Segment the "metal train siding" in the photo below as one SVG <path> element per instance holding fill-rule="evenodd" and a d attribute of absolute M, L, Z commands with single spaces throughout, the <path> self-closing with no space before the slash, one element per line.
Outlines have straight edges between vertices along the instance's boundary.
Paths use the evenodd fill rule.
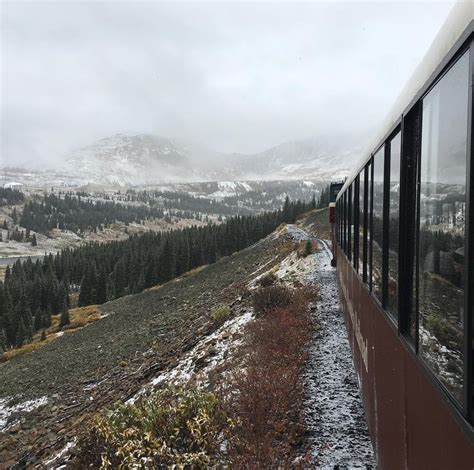
<path fill-rule="evenodd" d="M 465 429 L 446 397 L 441 393 L 429 374 L 419 362 L 411 349 L 401 342 L 396 328 L 373 298 L 354 270 L 350 262 L 339 247 L 337 247 L 337 275 L 347 331 L 362 395 L 365 412 L 379 468 L 385 470 L 411 469 L 415 470 L 434 469 L 472 470 L 474 466 L 474 443 L 471 432 Z"/>
<path fill-rule="evenodd" d="M 346 325 L 378 465 L 382 470 L 419 469 L 474 470 L 474 1 L 457 4 L 390 113 L 386 124 L 341 188 L 336 199 L 333 250 Z"/>

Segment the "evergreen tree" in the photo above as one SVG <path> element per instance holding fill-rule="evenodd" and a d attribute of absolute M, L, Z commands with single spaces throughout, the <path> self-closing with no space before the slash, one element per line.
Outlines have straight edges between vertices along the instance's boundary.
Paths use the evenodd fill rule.
<path fill-rule="evenodd" d="M 23 317 L 20 317 L 18 323 L 18 328 L 16 333 L 15 342 L 16 347 L 20 347 L 28 341 L 28 332 L 23 320 Z"/>
<path fill-rule="evenodd" d="M 66 302 L 65 302 L 62 309 L 60 319 L 59 325 L 59 329 L 61 329 L 65 326 L 70 324 L 69 310 Z"/>
<path fill-rule="evenodd" d="M 49 304 L 48 303 L 44 318 L 44 326 L 46 327 L 50 327 L 52 322 L 52 314 L 51 305 Z"/>
<path fill-rule="evenodd" d="M 33 247 L 37 246 L 37 241 L 36 234 L 33 234 L 33 235 L 32 239 L 31 244 Z"/>
<path fill-rule="evenodd" d="M 107 275 L 105 271 L 106 270 L 101 270 L 100 274 L 99 274 L 96 292 L 96 296 L 95 303 L 100 304 L 104 304 L 107 300 Z"/>
<path fill-rule="evenodd" d="M 283 208 L 283 221 L 287 223 L 288 223 L 291 221 L 292 215 L 291 205 L 290 200 L 288 194 L 285 199 L 284 205 Z"/>
<path fill-rule="evenodd" d="M 2 328 L 0 328 L 0 354 L 3 352 L 7 350 L 7 339 L 5 330 Z"/>
<path fill-rule="evenodd" d="M 45 322 L 43 314 L 43 312 L 38 308 L 35 313 L 34 320 L 34 331 L 38 331 L 45 326 L 44 324 Z"/>

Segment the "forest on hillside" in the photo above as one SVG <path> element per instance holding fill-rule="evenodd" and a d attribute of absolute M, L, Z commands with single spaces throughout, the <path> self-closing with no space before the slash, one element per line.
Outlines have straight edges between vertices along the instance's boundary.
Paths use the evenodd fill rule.
<path fill-rule="evenodd" d="M 34 262 L 29 259 L 23 263 L 19 261 L 7 269 L 4 282 L 0 282 L 0 352 L 16 346 L 20 346 L 31 340 L 33 333 L 50 326 L 52 315 L 61 314 L 60 328 L 67 325 L 71 291 L 79 292 L 79 306 L 103 303 L 121 296 L 140 292 L 145 288 L 164 283 L 196 267 L 212 263 L 225 256 L 249 246 L 272 232 L 281 223 L 292 223 L 300 215 L 316 206 L 315 200 L 309 203 L 300 201 L 292 202 L 287 198 L 282 209 L 257 215 L 238 216 L 230 218 L 224 223 L 158 233 L 150 232 L 140 235 L 134 235 L 123 241 L 115 241 L 105 244 L 90 244 L 74 249 L 66 249 L 54 256 L 50 255 Z"/>

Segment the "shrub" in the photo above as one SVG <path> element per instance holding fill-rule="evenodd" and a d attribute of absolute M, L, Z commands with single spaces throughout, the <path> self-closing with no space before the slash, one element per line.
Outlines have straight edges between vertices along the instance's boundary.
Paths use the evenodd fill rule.
<path fill-rule="evenodd" d="M 230 310 L 229 306 L 225 305 L 219 305 L 211 310 L 210 315 L 213 321 L 217 322 L 218 323 L 224 322 L 230 315 Z"/>
<path fill-rule="evenodd" d="M 96 415 L 85 432 L 79 437 L 76 456 L 78 468 L 125 469 L 133 468 L 144 469 L 176 467 L 204 468 L 226 462 L 222 450 L 230 440 L 233 424 L 226 414 L 220 402 L 214 394 L 197 390 L 189 391 L 169 387 L 142 400 L 136 405 L 118 405 L 110 411 Z"/>
<path fill-rule="evenodd" d="M 285 306 L 290 304 L 292 299 L 292 295 L 290 290 L 284 286 L 278 285 L 273 285 L 266 287 L 261 287 L 255 291 L 252 298 L 254 310 L 257 315 L 261 315 L 266 313 L 279 307 Z"/>
<path fill-rule="evenodd" d="M 247 326 L 243 355 L 245 362 L 233 371 L 231 381 L 225 394 L 225 403 L 236 424 L 234 432 L 237 437 L 229 443 L 229 457 L 234 468 L 294 468 L 293 461 L 297 454 L 305 451 L 301 447 L 304 429 L 301 415 L 304 392 L 300 377 L 307 358 L 307 345 L 312 333 L 310 310 L 310 302 L 314 295 L 310 295 L 307 288 L 300 288 L 291 293 L 285 291 L 285 298 L 291 298 L 291 303 L 273 309 L 271 313 L 258 318 Z"/>
<path fill-rule="evenodd" d="M 270 272 L 259 279 L 258 283 L 260 287 L 268 287 L 273 285 L 277 283 L 278 279 L 276 275 L 274 273 Z"/>

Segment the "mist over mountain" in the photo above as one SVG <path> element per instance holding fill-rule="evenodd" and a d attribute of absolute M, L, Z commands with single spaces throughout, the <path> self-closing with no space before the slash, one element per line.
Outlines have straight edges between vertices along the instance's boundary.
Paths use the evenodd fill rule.
<path fill-rule="evenodd" d="M 286 142 L 262 152 L 253 154 L 227 154 L 210 149 L 199 143 L 147 134 L 130 134 L 120 133 L 94 142 L 65 156 L 62 164 L 43 168 L 41 173 L 31 167 L 24 164 L 18 171 L 27 171 L 33 174 L 40 173 L 47 174 L 63 180 L 67 184 L 83 184 L 90 183 L 128 186 L 172 182 L 247 180 L 310 179 L 324 181 L 343 178 L 354 163 L 357 153 L 357 147 L 345 140 L 330 139 L 326 137 Z"/>

